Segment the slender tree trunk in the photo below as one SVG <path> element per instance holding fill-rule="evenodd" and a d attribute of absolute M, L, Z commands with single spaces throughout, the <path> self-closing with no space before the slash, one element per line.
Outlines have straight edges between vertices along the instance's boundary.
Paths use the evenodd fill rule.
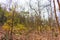
<path fill-rule="evenodd" d="M 10 36 L 10 40 L 13 40 L 13 32 L 14 20 L 14 10 L 12 13 L 12 22 L 11 31 Z"/>
<path fill-rule="evenodd" d="M 59 7 L 59 12 L 60 10 L 60 4 L 59 0 L 57 0 L 58 5 Z"/>
<path fill-rule="evenodd" d="M 56 22 L 59 29 L 60 32 L 60 30 L 58 18 L 56 12 L 55 0 L 53 0 L 54 6 L 54 10 Z"/>

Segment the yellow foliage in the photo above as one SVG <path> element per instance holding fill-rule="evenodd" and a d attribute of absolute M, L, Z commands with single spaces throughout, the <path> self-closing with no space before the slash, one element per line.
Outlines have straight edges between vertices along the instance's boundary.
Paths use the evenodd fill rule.
<path fill-rule="evenodd" d="M 5 12 L 5 16 L 8 17 L 9 15 L 9 13 L 7 12 Z"/>
<path fill-rule="evenodd" d="M 13 33 L 15 29 L 16 31 L 20 30 L 19 31 L 23 30 L 27 31 L 27 26 L 26 28 L 23 24 L 19 24 L 19 22 L 17 25 L 13 26 Z M 11 29 L 11 26 L 7 23 L 11 23 L 11 20 L 9 20 L 3 25 L 3 29 L 7 31 Z"/>
<path fill-rule="evenodd" d="M 2 28 L 7 31 L 10 30 L 11 27 L 7 24 L 5 23 Z"/>
<path fill-rule="evenodd" d="M 21 30 L 25 30 L 27 28 L 22 24 L 17 24 L 17 27 Z"/>
<path fill-rule="evenodd" d="M 17 24 L 17 26 L 13 27 L 15 28 L 13 29 L 18 31 L 19 29 L 19 31 L 23 30 L 27 31 L 27 28 L 22 24 Z"/>
<path fill-rule="evenodd" d="M 12 23 L 12 19 L 6 21 L 9 23 Z"/>

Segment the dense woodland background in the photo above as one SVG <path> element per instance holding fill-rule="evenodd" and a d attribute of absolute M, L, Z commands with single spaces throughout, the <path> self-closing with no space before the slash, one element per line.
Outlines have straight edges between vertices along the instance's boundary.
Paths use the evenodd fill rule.
<path fill-rule="evenodd" d="M 2 3 L 4 4 L 0 3 L 0 40 L 60 40 L 60 1 L 59 3 L 60 0 L 47 0 L 48 2 L 49 3 L 44 2 L 47 4 L 42 4 L 40 3 L 44 1 L 42 0 L 35 0 L 36 2 L 33 3 L 34 0 L 33 1 L 31 0 L 28 1 L 30 2 L 26 2 L 29 6 L 29 10 L 25 11 L 26 9 L 23 7 L 18 5 L 16 1 L 14 4 L 15 5 L 10 5 L 12 4 L 12 0 L 7 1 L 9 2 L 7 6 L 7 4 Z M 19 10 L 17 11 L 16 11 L 19 6 L 21 8 L 20 12 Z M 1 6 L 4 5 L 6 6 Z M 7 7 L 8 6 L 8 9 Z"/>

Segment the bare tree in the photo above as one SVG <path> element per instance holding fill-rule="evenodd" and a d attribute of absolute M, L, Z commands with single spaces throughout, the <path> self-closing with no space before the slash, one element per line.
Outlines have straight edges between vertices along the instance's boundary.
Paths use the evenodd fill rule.
<path fill-rule="evenodd" d="M 58 18 L 56 12 L 55 0 L 53 0 L 54 8 L 54 12 L 57 25 L 59 29 L 60 32 L 60 28 Z"/>
<path fill-rule="evenodd" d="M 29 5 L 30 9 L 34 10 L 37 16 L 38 15 L 40 19 L 41 17 L 41 11 L 46 7 L 50 6 L 51 3 L 46 5 L 41 5 L 41 1 L 43 0 L 36 0 L 35 6 L 36 4 L 37 6 L 38 7 L 34 8 L 31 3 L 33 1 L 31 0 L 29 1 Z M 42 8 L 41 9 L 41 7 L 42 7 Z"/>
<path fill-rule="evenodd" d="M 14 12 L 12 15 L 12 25 L 11 23 L 12 26 L 11 27 L 10 38 L 9 40 L 13 40 L 13 36 L 12 32 L 13 28 L 13 21 L 14 17 L 13 19 L 14 16 Z M 7 1 L 9 2 L 9 6 L 8 4 L 9 8 L 9 11 L 11 11 L 10 5 L 11 7 L 12 0 Z"/>
<path fill-rule="evenodd" d="M 10 25 L 11 27 L 10 31 L 11 29 L 10 34 L 10 39 L 8 40 L 13 40 L 13 31 L 14 23 L 14 19 L 15 11 L 18 5 L 17 6 L 17 2 L 14 3 L 14 5 L 11 5 L 12 1 L 12 0 L 7 1 L 9 2 L 8 7 L 9 5 L 9 10 L 12 14 L 12 19 L 11 17 L 12 21 L 12 24 Z M 10 5 L 11 6 L 13 7 L 11 9 Z"/>
<path fill-rule="evenodd" d="M 60 10 L 60 1 L 58 0 L 57 1 L 59 8 L 59 12 Z"/>
<path fill-rule="evenodd" d="M 30 0 L 29 3 L 30 8 L 35 11 L 36 15 L 37 15 L 41 14 L 40 5 L 40 0 L 36 0 L 37 2 L 37 9 L 38 7 L 37 11 L 34 7 L 32 7 L 31 1 L 33 0 Z"/>
<path fill-rule="evenodd" d="M 51 5 L 49 4 L 45 5 L 41 5 L 41 1 L 43 0 L 36 0 L 35 6 L 36 5 L 38 7 L 34 8 L 31 3 L 33 1 L 31 0 L 29 1 L 29 5 L 30 9 L 34 10 L 36 14 L 35 15 L 35 25 L 37 26 L 41 26 L 42 23 L 41 18 L 41 11 L 43 11 L 45 7 L 47 7 Z M 33 5 L 34 5 L 34 4 L 33 3 Z M 41 7 L 42 7 L 42 8 L 41 9 Z M 36 15 L 37 15 L 37 16 L 36 17 Z"/>

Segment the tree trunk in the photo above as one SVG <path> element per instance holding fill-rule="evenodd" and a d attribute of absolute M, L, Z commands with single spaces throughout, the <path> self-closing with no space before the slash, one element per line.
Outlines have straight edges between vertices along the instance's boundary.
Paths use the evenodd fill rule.
<path fill-rule="evenodd" d="M 60 30 L 58 18 L 56 12 L 55 0 L 53 0 L 54 8 L 55 17 L 57 25 L 59 29 L 60 32 Z"/>
<path fill-rule="evenodd" d="M 59 12 L 60 10 L 60 4 L 59 0 L 57 0 L 58 5 L 59 7 Z"/>
<path fill-rule="evenodd" d="M 16 11 L 13 11 L 12 14 L 12 22 L 11 31 L 10 36 L 10 40 L 13 40 L 13 32 L 14 20 L 14 12 Z"/>

